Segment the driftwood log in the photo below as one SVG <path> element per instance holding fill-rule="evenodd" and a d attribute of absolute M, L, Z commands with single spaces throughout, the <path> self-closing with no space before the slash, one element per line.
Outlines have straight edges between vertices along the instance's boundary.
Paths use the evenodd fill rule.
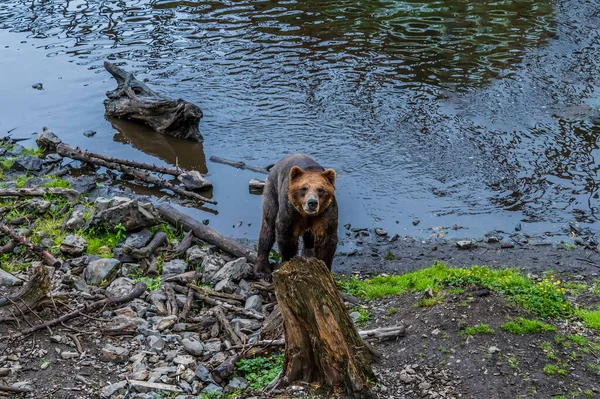
<path fill-rule="evenodd" d="M 132 74 L 105 60 L 104 67 L 116 80 L 118 85 L 116 89 L 106 93 L 107 98 L 104 102 L 106 116 L 136 121 L 146 124 L 159 133 L 193 141 L 202 142 L 203 138 L 199 131 L 199 122 L 203 115 L 201 109 L 193 103 L 179 99 L 175 100 L 162 95 L 152 90 Z"/>
<path fill-rule="evenodd" d="M 147 246 L 140 248 L 136 248 L 124 245 L 123 250 L 124 254 L 129 255 L 137 260 L 151 257 L 161 245 L 168 244 L 168 238 L 167 234 L 159 230 L 153 237 L 151 241 Z"/>
<path fill-rule="evenodd" d="M 22 197 L 51 195 L 64 196 L 69 202 L 73 202 L 79 199 L 80 195 L 78 192 L 72 189 L 64 188 L 41 188 L 4 188 L 0 189 L 0 197 L 9 196 Z"/>
<path fill-rule="evenodd" d="M 269 174 L 268 168 L 259 167 L 248 165 L 244 162 L 240 161 L 234 161 L 219 157 L 215 156 L 212 156 L 208 159 L 212 162 L 228 165 L 240 169 L 253 171 L 258 173 Z"/>
<path fill-rule="evenodd" d="M 299 381 L 318 384 L 339 398 L 360 399 L 375 397 L 369 386 L 369 382 L 376 379 L 371 367 L 374 355 L 358 334 L 350 316 L 342 303 L 334 282 L 328 269 L 322 261 L 312 258 L 296 257 L 284 264 L 273 276 L 275 290 L 284 325 L 285 343 L 285 356 L 281 382 L 289 384 Z"/>
<path fill-rule="evenodd" d="M 244 246 L 235 240 L 221 234 L 193 218 L 177 210 L 171 206 L 166 204 L 161 204 L 156 208 L 161 214 L 165 220 L 175 226 L 182 226 L 186 230 L 192 230 L 195 236 L 201 240 L 217 246 L 222 250 L 237 257 L 245 257 L 249 262 L 254 263 L 256 259 L 256 252 Z"/>

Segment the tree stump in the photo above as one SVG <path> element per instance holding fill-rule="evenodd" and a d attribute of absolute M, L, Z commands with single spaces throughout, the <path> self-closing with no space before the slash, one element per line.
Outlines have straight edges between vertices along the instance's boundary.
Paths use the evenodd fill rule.
<path fill-rule="evenodd" d="M 341 301 L 335 284 L 327 267 L 322 261 L 312 258 L 296 257 L 284 264 L 273 276 L 275 290 L 284 325 L 285 341 L 285 356 L 282 377 L 283 383 L 291 383 L 297 381 L 316 383 L 341 398 L 355 399 L 374 398 L 368 383 L 376 379 L 370 365 L 374 357 L 357 332 L 350 316 Z"/>

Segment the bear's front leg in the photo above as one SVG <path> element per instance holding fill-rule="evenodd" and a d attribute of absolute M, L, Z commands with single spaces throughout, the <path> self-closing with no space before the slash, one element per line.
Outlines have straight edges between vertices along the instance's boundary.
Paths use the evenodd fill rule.
<path fill-rule="evenodd" d="M 316 258 L 322 260 L 326 265 L 331 272 L 331 270 L 333 261 L 338 243 L 337 230 L 333 230 L 326 235 L 315 240 L 315 250 Z"/>
<path fill-rule="evenodd" d="M 270 282 L 273 269 L 270 264 L 269 259 L 269 255 L 275 241 L 275 231 L 274 226 L 270 224 L 268 220 L 263 220 L 259 237 L 257 258 L 254 264 L 253 269 L 254 275 L 256 279 L 263 279 Z"/>

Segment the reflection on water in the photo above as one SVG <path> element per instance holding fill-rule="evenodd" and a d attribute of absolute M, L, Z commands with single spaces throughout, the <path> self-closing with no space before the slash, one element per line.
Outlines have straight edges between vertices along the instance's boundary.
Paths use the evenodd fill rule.
<path fill-rule="evenodd" d="M 82 65 L 82 80 L 102 80 L 103 91 L 114 86 L 100 66 L 106 57 L 132 70 L 162 92 L 193 101 L 205 111 L 201 129 L 205 138 L 204 146 L 195 147 L 148 134 L 143 128 L 120 121 L 94 128 L 108 132 L 119 142 L 126 143 L 163 160 L 207 173 L 206 156 L 214 155 L 265 166 L 292 152 L 305 152 L 339 172 L 340 219 L 355 225 L 377 225 L 418 235 L 411 221 L 420 218 L 425 226 L 458 224 L 469 228 L 460 234 L 475 235 L 494 228 L 508 229 L 523 220 L 539 231 L 558 230 L 557 225 L 573 219 L 587 224 L 597 221 L 598 142 L 597 93 L 600 73 L 600 40 L 596 34 L 600 21 L 594 5 L 583 0 L 549 1 L 431 0 L 344 0 L 324 1 L 224 0 L 218 1 L 102 0 L 42 1 L 4 0 L 0 9 L 0 27 L 23 33 L 48 56 L 68 59 Z M 247 182 L 252 174 L 208 163 L 220 209 L 216 227 L 228 228 L 244 219 L 248 234 L 255 237 L 260 221 L 259 200 L 247 196 Z M 77 108 L 65 127 L 76 133 L 89 129 L 87 116 L 104 112 L 97 104 L 72 104 L 66 99 L 55 106 Z M 43 123 L 53 126 L 52 116 Z"/>

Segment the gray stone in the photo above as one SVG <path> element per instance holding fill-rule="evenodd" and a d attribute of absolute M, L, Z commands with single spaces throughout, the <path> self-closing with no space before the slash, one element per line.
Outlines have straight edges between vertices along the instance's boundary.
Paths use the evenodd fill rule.
<path fill-rule="evenodd" d="M 18 170 L 25 170 L 37 172 L 42 170 L 44 163 L 40 158 L 33 156 L 24 156 L 16 159 L 13 168 L 16 168 Z"/>
<path fill-rule="evenodd" d="M 427 382 L 423 382 L 419 384 L 419 388 L 422 390 L 426 390 L 430 388 L 431 388 L 431 384 Z"/>
<path fill-rule="evenodd" d="M 375 231 L 376 235 L 381 236 L 386 236 L 387 234 L 388 233 L 384 230 L 380 228 L 376 228 Z"/>
<path fill-rule="evenodd" d="M 185 272 L 187 270 L 188 264 L 184 261 L 180 259 L 174 259 L 170 261 L 163 263 L 162 268 L 162 274 L 181 274 Z"/>
<path fill-rule="evenodd" d="M 235 377 L 231 379 L 226 387 L 226 389 L 232 392 L 238 390 L 242 390 L 246 389 L 248 385 L 247 380 L 241 377 Z"/>
<path fill-rule="evenodd" d="M 225 279 L 229 279 L 235 282 L 238 282 L 243 279 L 247 277 L 251 274 L 252 268 L 247 262 L 246 258 L 239 258 L 235 260 L 230 262 L 229 262 L 222 267 L 218 272 L 216 272 L 212 279 L 213 282 L 217 282 Z"/>
<path fill-rule="evenodd" d="M 43 84 L 41 83 L 36 83 L 31 86 L 31 87 L 36 90 L 44 90 Z"/>
<path fill-rule="evenodd" d="M 40 177 L 33 177 L 29 179 L 24 183 L 23 188 L 34 188 L 46 186 L 44 185 L 53 181 L 53 179 L 46 178 Z"/>
<path fill-rule="evenodd" d="M 202 390 L 203 393 L 218 392 L 223 392 L 223 388 L 213 383 L 210 384 Z"/>
<path fill-rule="evenodd" d="M 234 282 L 229 279 L 225 279 L 220 281 L 215 285 L 214 290 L 217 292 L 222 292 L 231 294 L 232 293 L 236 291 L 238 287 L 237 286 Z"/>
<path fill-rule="evenodd" d="M 106 290 L 111 296 L 118 297 L 122 297 L 128 294 L 133 290 L 134 284 L 132 280 L 124 277 L 121 277 L 116 279 L 110 284 Z"/>
<path fill-rule="evenodd" d="M 253 295 L 249 297 L 248 297 L 245 304 L 245 309 L 249 310 L 253 310 L 258 312 L 262 312 L 262 305 L 263 305 L 261 296 L 259 295 Z"/>
<path fill-rule="evenodd" d="M 86 249 L 88 244 L 85 239 L 77 235 L 67 235 L 63 240 L 60 245 L 60 251 L 65 254 L 72 256 L 81 256 Z"/>
<path fill-rule="evenodd" d="M 214 282 L 213 278 L 216 273 L 224 266 L 226 262 L 222 259 L 218 257 L 214 256 L 209 256 L 204 259 L 202 265 L 203 271 L 202 275 L 203 281 L 208 282 Z"/>
<path fill-rule="evenodd" d="M 182 365 L 187 367 L 191 365 L 196 363 L 195 359 L 192 356 L 188 355 L 178 355 L 180 356 L 176 356 L 173 360 L 173 364 L 174 363 L 178 365 Z"/>
<path fill-rule="evenodd" d="M 86 137 L 92 137 L 96 135 L 97 133 L 97 132 L 92 130 L 88 130 L 84 132 L 83 131 L 83 135 Z"/>
<path fill-rule="evenodd" d="M 22 285 L 23 283 L 21 280 L 15 277 L 11 274 L 7 272 L 0 268 L 0 286 L 7 287 Z"/>
<path fill-rule="evenodd" d="M 108 344 L 101 350 L 101 359 L 112 362 L 117 363 L 126 363 L 129 357 L 129 352 L 126 348 L 118 347 Z"/>
<path fill-rule="evenodd" d="M 152 392 L 171 392 L 180 393 L 184 391 L 177 386 L 173 385 L 152 382 L 142 381 L 137 381 L 133 380 L 129 382 L 130 387 L 134 389 L 135 391 L 143 393 Z"/>
<path fill-rule="evenodd" d="M 127 385 L 127 382 L 128 381 L 124 380 L 117 383 L 107 385 L 107 386 L 103 387 L 101 391 L 100 392 L 100 397 L 103 399 L 109 399 L 113 397 L 121 390 L 125 389 Z"/>
<path fill-rule="evenodd" d="M 470 240 L 461 240 L 456 242 L 457 247 L 461 249 L 469 249 L 474 247 L 475 246 L 474 241 Z"/>
<path fill-rule="evenodd" d="M 219 352 L 221 349 L 222 344 L 219 338 L 214 338 L 204 342 L 204 349 L 209 352 Z"/>
<path fill-rule="evenodd" d="M 46 127 L 43 127 L 42 132 L 39 133 L 36 140 L 38 147 L 51 150 L 55 149 L 57 145 L 61 143 L 61 140 L 50 130 Z"/>
<path fill-rule="evenodd" d="M 64 351 L 60 353 L 61 357 L 61 358 L 66 360 L 69 359 L 76 359 L 80 357 L 80 354 L 77 352 Z"/>
<path fill-rule="evenodd" d="M 488 353 L 493 354 L 494 354 L 501 351 L 498 347 L 494 346 L 490 346 L 488 349 Z"/>
<path fill-rule="evenodd" d="M 75 178 L 70 179 L 71 185 L 73 189 L 80 193 L 89 193 L 97 188 L 96 182 L 92 176 L 83 175 Z"/>
<path fill-rule="evenodd" d="M 145 229 L 138 232 L 130 234 L 127 238 L 124 245 L 135 248 L 139 249 L 145 246 L 149 243 L 153 236 L 152 232 Z"/>
<path fill-rule="evenodd" d="M 191 355 L 196 356 L 201 356 L 204 350 L 204 348 L 201 342 L 194 340 L 188 339 L 186 338 L 181 341 L 185 351 Z"/>
<path fill-rule="evenodd" d="M 89 226 L 100 227 L 104 227 L 112 230 L 116 226 L 120 224 L 128 231 L 134 230 L 158 224 L 160 219 L 159 215 L 151 203 L 144 203 L 124 197 L 115 197 L 108 202 L 104 200 L 96 202 L 97 206 L 89 221 L 88 222 Z"/>
<path fill-rule="evenodd" d="M 166 317 L 161 317 L 157 324 L 156 322 L 155 329 L 158 331 L 163 331 L 170 328 L 175 324 L 177 320 L 177 316 L 168 316 Z"/>
<path fill-rule="evenodd" d="M 260 321 L 256 320 L 247 319 L 239 318 L 234 318 L 231 322 L 231 324 L 235 327 L 239 328 L 242 330 L 250 330 L 255 331 L 261 328 L 262 324 Z"/>
<path fill-rule="evenodd" d="M 85 212 L 86 208 L 81 205 L 76 205 L 74 208 L 70 218 L 69 218 L 65 224 L 65 229 L 69 231 L 75 231 L 81 229 L 85 224 Z"/>
<path fill-rule="evenodd" d="M 212 184 L 207 180 L 197 171 L 192 170 L 179 175 L 177 179 L 181 181 L 188 190 L 200 190 L 212 188 Z"/>
<path fill-rule="evenodd" d="M 185 392 L 190 393 L 192 392 L 192 388 L 188 382 L 183 379 L 179 381 L 179 385 L 181 389 Z M 185 395 L 181 398 L 186 398 L 189 396 Z M 179 398 L 174 398 L 177 399 Z"/>
<path fill-rule="evenodd" d="M 42 214 L 48 211 L 52 204 L 52 202 L 50 201 L 45 200 L 41 198 L 33 198 L 27 202 L 25 206 L 25 211 L 33 213 Z"/>
<path fill-rule="evenodd" d="M 88 285 L 99 285 L 104 279 L 109 280 L 117 272 L 120 262 L 116 259 L 110 259 L 102 258 L 90 262 L 85 269 L 84 274 L 85 279 Z"/>
<path fill-rule="evenodd" d="M 153 335 L 151 335 L 147 337 L 146 341 L 148 345 L 149 349 L 155 352 L 160 352 L 164 349 L 165 343 L 161 336 Z"/>
<path fill-rule="evenodd" d="M 129 379 L 134 380 L 140 381 L 144 381 L 148 379 L 149 373 L 147 370 L 140 370 L 142 371 L 137 371 L 132 373 L 129 377 Z"/>
<path fill-rule="evenodd" d="M 207 257 L 211 255 L 211 252 L 208 246 L 200 247 L 198 245 L 194 245 L 186 251 L 186 255 L 188 262 L 191 266 L 201 265 Z"/>

